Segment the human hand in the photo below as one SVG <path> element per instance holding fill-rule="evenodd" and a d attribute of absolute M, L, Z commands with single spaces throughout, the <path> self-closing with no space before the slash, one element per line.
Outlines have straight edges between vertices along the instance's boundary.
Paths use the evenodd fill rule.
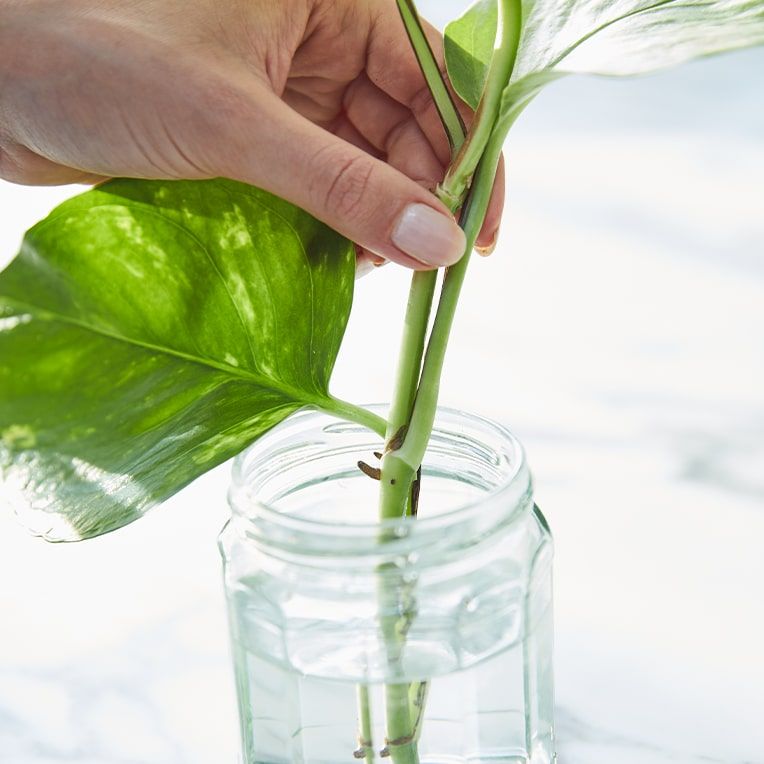
<path fill-rule="evenodd" d="M 29 185 L 95 182 L 106 177 L 175 178 L 230 177 L 262 187 L 297 204 L 359 244 L 367 263 L 378 255 L 416 269 L 452 264 L 462 256 L 465 238 L 444 206 L 427 190 L 440 181 L 449 158 L 449 145 L 392 0 L 131 0 L 0 0 L 0 178 Z M 478 246 L 494 242 L 503 203 L 503 183 L 500 178 Z M 441 37 L 429 27 L 433 48 L 442 61 Z"/>

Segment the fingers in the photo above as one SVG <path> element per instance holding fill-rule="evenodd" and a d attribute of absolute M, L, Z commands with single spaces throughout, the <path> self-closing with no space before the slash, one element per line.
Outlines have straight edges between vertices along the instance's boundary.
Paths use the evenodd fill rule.
<path fill-rule="evenodd" d="M 10 182 L 23 185 L 46 186 L 100 183 L 107 179 L 103 176 L 90 173 L 58 164 L 36 154 L 23 146 L 15 143 L 5 147 L 0 147 L 0 178 Z"/>
<path fill-rule="evenodd" d="M 378 88 L 362 74 L 347 89 L 344 101 L 345 116 L 353 125 L 391 165 L 426 187 L 432 188 L 443 179 L 444 168 L 428 140 L 411 112 Z"/>
<path fill-rule="evenodd" d="M 276 96 L 264 89 L 250 97 L 250 113 L 244 113 L 233 124 L 228 120 L 217 172 L 260 186 L 302 207 L 367 250 L 412 268 L 427 269 L 453 264 L 462 257 L 465 247 L 465 236 L 447 209 L 428 191 L 402 172 L 303 118 Z"/>
<path fill-rule="evenodd" d="M 390 160 L 364 137 L 355 127 L 345 115 L 334 123 L 332 132 L 337 136 L 357 147 L 374 157 L 383 160 L 412 177 L 416 177 L 416 173 L 412 175 L 406 171 L 408 166 L 397 166 L 394 158 Z M 376 254 L 357 245 L 356 250 L 357 257 L 356 280 L 367 275 L 383 265 L 390 262 L 381 256 Z M 431 182 L 419 182 L 427 189 L 431 189 Z M 414 169 L 409 164 L 408 169 Z"/>
<path fill-rule="evenodd" d="M 349 119 L 343 115 L 334 124 L 331 131 L 337 136 L 348 142 L 376 158 L 384 160 L 385 156 L 360 133 Z"/>

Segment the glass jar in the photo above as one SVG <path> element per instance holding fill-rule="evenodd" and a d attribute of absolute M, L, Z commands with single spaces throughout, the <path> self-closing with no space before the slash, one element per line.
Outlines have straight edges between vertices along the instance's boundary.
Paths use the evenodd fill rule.
<path fill-rule="evenodd" d="M 520 444 L 507 430 L 489 420 L 441 408 L 423 467 L 418 517 L 377 522 L 378 483 L 357 468 L 359 460 L 373 464 L 380 438 L 366 429 L 313 412 L 300 413 L 270 432 L 236 459 L 230 498 L 233 514 L 221 537 L 245 764 L 339 764 L 356 760 L 402 764 L 548 764 L 555 761 L 553 727 L 552 544 L 548 526 L 533 501 L 531 479 Z"/>

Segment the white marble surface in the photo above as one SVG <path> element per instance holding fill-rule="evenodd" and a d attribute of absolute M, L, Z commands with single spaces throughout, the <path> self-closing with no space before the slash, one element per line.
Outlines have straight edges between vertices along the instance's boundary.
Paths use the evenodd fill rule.
<path fill-rule="evenodd" d="M 510 194 L 500 251 L 472 267 L 447 369 L 443 401 L 509 422 L 525 443 L 535 472 L 538 499 L 556 533 L 557 690 L 560 764 L 764 764 L 764 150 L 763 50 L 698 63 L 675 73 L 624 83 L 590 80 L 559 83 L 530 109 L 508 146 Z M 77 546 L 50 546 L 29 537 L 7 516 L 0 516 L 0 762 L 11 764 L 216 764 L 236 760 L 237 730 L 215 536 L 225 519 L 225 468 L 204 478 L 146 519 L 116 534 Z M 334 390 L 355 401 L 386 399 L 400 325 L 383 317 L 397 314 L 405 301 L 406 277 L 391 266 L 362 282 Z M 73 189 L 22 189 L 0 183 L 0 259 L 12 255 L 24 230 Z M 372 326 L 378 334 L 375 354 L 363 339 Z"/>

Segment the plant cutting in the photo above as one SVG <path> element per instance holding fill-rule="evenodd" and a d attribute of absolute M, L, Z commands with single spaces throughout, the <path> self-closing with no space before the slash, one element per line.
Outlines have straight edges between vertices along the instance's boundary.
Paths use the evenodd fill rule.
<path fill-rule="evenodd" d="M 172 182 L 115 180 L 65 203 L 27 234 L 18 257 L 0 277 L 0 462 L 4 488 L 28 526 L 50 540 L 78 540 L 105 533 L 132 521 L 212 467 L 234 456 L 301 409 L 313 409 L 375 433 L 377 447 L 363 448 L 358 479 L 378 489 L 377 510 L 376 559 L 371 570 L 378 625 L 368 683 L 355 676 L 360 744 L 353 750 L 344 738 L 340 753 L 306 754 L 308 761 L 344 761 L 351 750 L 367 761 L 389 756 L 395 762 L 439 761 L 455 756 L 441 734 L 420 751 L 430 708 L 441 701 L 436 685 L 445 670 L 410 669 L 431 592 L 415 562 L 397 566 L 379 550 L 401 551 L 401 533 L 426 536 L 431 530 L 417 503 L 438 480 L 427 468 L 427 450 L 439 436 L 436 424 L 438 389 L 450 332 L 475 238 L 482 225 L 505 137 L 514 122 L 545 84 L 571 73 L 625 75 L 651 71 L 699 56 L 764 42 L 764 5 L 760 2 L 533 2 L 483 0 L 445 30 L 449 81 L 458 95 L 477 111 L 467 131 L 426 40 L 414 3 L 399 0 L 401 15 L 452 145 L 453 159 L 436 194 L 459 218 L 468 242 L 464 258 L 444 273 L 436 308 L 437 272 L 417 272 L 413 277 L 395 386 L 388 411 L 369 410 L 332 397 L 328 386 L 352 302 L 354 251 L 352 244 L 293 206 L 262 191 L 230 181 Z M 550 731 L 538 736 L 495 760 L 545 762 L 553 756 Z M 247 752 L 248 761 L 288 761 L 275 743 L 270 753 Z M 501 653 L 473 645 L 475 666 Z M 545 548 L 542 521 L 536 516 L 534 554 Z M 524 688 L 546 694 L 540 668 Z M 241 503 L 250 494 L 242 467 Z M 524 728 L 533 732 L 547 724 L 531 719 Z M 273 534 L 287 532 L 269 514 Z M 476 742 L 477 761 L 490 755 Z M 252 457 L 263 473 L 262 451 Z M 262 446 L 272 462 L 279 454 Z M 464 460 L 449 469 L 468 469 Z M 298 552 L 284 539 L 289 555 Z"/>

